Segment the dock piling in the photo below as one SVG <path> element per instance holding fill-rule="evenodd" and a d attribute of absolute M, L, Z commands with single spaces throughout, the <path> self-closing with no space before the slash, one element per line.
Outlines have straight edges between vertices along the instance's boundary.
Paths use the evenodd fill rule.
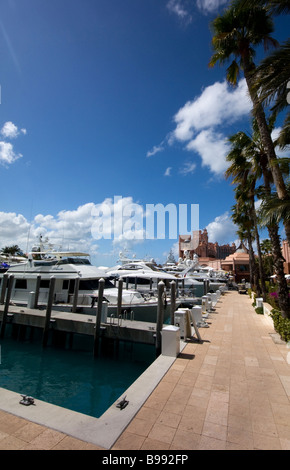
<path fill-rule="evenodd" d="M 38 275 L 36 281 L 35 297 L 34 302 L 34 306 L 33 308 L 37 309 L 38 305 L 39 292 L 40 288 L 41 277 L 42 276 Z"/>
<path fill-rule="evenodd" d="M 6 272 L 3 276 L 1 288 L 1 293 L 0 304 L 4 304 L 5 302 L 5 298 L 6 290 L 8 282 L 8 275 Z"/>
<path fill-rule="evenodd" d="M 176 309 L 176 283 L 175 281 L 171 281 L 170 283 L 171 293 L 171 302 L 170 319 L 171 325 L 174 325 L 174 313 Z"/>
<path fill-rule="evenodd" d="M 161 331 L 163 326 L 164 314 L 164 291 L 165 285 L 163 281 L 158 282 L 158 301 L 157 314 L 156 335 L 156 354 L 157 356 L 161 354 Z"/>
<path fill-rule="evenodd" d="M 121 277 L 118 282 L 118 291 L 117 308 L 117 317 L 118 319 L 121 314 L 122 300 L 122 299 L 123 279 Z"/>
<path fill-rule="evenodd" d="M 52 276 L 50 280 L 50 285 L 49 289 L 47 307 L 46 312 L 45 323 L 43 332 L 42 345 L 44 347 L 47 345 L 49 328 L 50 324 L 51 314 L 52 307 L 54 294 L 55 284 L 55 277 Z"/>
<path fill-rule="evenodd" d="M 74 293 L 73 304 L 72 308 L 72 312 L 75 313 L 77 309 L 78 295 L 79 290 L 80 278 L 76 278 L 75 280 Z"/>
<path fill-rule="evenodd" d="M 98 356 L 99 347 L 100 327 L 101 323 L 101 319 L 103 304 L 103 293 L 104 289 L 105 281 L 102 277 L 99 281 L 98 298 L 98 303 L 96 315 L 96 321 L 94 337 L 94 349 L 93 354 L 94 352 L 94 357 Z"/>
<path fill-rule="evenodd" d="M 9 306 L 12 289 L 14 281 L 14 276 L 12 275 L 10 275 L 8 279 L 8 289 L 6 297 L 2 320 L 1 326 L 0 337 L 3 338 L 5 333 L 5 329 L 7 320 Z"/>

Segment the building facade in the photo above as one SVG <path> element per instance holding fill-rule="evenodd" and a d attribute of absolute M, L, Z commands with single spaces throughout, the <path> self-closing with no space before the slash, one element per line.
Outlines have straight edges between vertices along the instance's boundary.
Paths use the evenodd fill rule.
<path fill-rule="evenodd" d="M 235 252 L 228 256 L 223 260 L 221 262 L 221 268 L 226 271 L 230 273 L 233 277 L 235 282 L 238 283 L 242 282 L 244 280 L 249 283 L 250 279 L 250 271 L 249 254 L 248 250 L 242 242 Z"/>
<path fill-rule="evenodd" d="M 281 250 L 282 248 L 282 254 L 284 258 L 284 270 L 285 274 L 290 274 L 290 249 L 289 244 L 287 240 L 283 240 Z"/>
<path fill-rule="evenodd" d="M 208 241 L 208 233 L 206 229 L 202 230 L 204 231 L 200 230 L 192 233 L 192 235 L 179 235 L 179 258 L 185 258 L 185 252 L 187 252 L 190 259 L 193 259 L 193 255 L 196 254 L 198 255 L 200 264 L 205 264 L 210 265 L 214 262 L 224 259 L 229 255 L 236 251 L 236 247 L 234 243 L 231 245 L 228 244 L 224 245 L 220 245 L 216 242 L 212 243 Z"/>

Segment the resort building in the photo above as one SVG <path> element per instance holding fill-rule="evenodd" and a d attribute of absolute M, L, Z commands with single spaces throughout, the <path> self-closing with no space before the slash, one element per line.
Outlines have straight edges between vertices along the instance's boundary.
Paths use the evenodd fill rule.
<path fill-rule="evenodd" d="M 285 274 L 290 274 L 290 249 L 289 244 L 287 240 L 283 240 L 282 245 L 282 254 L 285 260 L 284 265 L 284 270 Z"/>
<path fill-rule="evenodd" d="M 249 255 L 248 250 L 242 242 L 235 252 L 227 257 L 221 261 L 221 268 L 226 271 L 230 272 L 233 276 L 236 283 L 240 283 L 242 280 L 249 281 L 250 279 Z"/>
<path fill-rule="evenodd" d="M 216 269 L 221 269 L 221 260 L 225 259 L 229 255 L 236 251 L 236 247 L 234 243 L 231 245 L 228 244 L 224 245 L 220 245 L 216 242 L 211 244 L 208 240 L 208 233 L 206 229 L 191 233 L 193 235 L 179 235 L 179 258 L 185 258 L 185 252 L 187 252 L 187 257 L 193 259 L 194 254 L 197 254 L 199 258 L 199 264 L 202 265 L 210 266 Z"/>

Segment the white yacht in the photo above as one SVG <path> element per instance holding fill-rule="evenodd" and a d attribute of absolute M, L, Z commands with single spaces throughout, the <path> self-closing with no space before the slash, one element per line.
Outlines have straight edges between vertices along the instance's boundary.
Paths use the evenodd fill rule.
<path fill-rule="evenodd" d="M 169 273 L 157 266 L 154 260 L 148 261 L 144 260 L 126 259 L 125 263 L 122 258 L 121 264 L 109 269 L 106 271 L 112 279 L 118 279 L 122 277 L 124 285 L 135 289 L 142 293 L 149 293 L 156 296 L 158 287 L 158 282 L 163 281 L 165 285 L 165 290 L 167 290 L 167 298 L 170 299 L 170 290 L 172 281 L 176 282 L 177 302 L 180 306 L 191 306 L 197 303 L 197 297 L 201 297 L 203 294 L 203 283 L 197 282 L 191 279 L 189 280 L 185 280 L 181 277 L 177 277 L 174 273 Z"/>
<path fill-rule="evenodd" d="M 176 276 L 168 273 L 161 268 L 157 267 L 153 261 L 133 260 L 106 270 L 107 274 L 114 278 L 123 278 L 124 281 L 128 280 L 129 285 L 137 283 L 138 286 L 150 286 L 150 282 L 156 290 L 158 281 L 164 281 L 166 286 L 168 288 L 170 287 L 169 283 L 172 281 L 176 281 Z"/>
<path fill-rule="evenodd" d="M 81 252 L 69 252 L 47 250 L 43 251 L 34 251 L 30 253 L 26 261 L 9 267 L 6 272 L 0 274 L 0 293 L 4 274 L 13 275 L 14 281 L 10 300 L 17 305 L 27 305 L 31 292 L 35 292 L 37 279 L 40 275 L 40 286 L 38 300 L 38 305 L 45 305 L 48 299 L 51 276 L 55 278 L 54 302 L 53 309 L 64 310 L 71 310 L 74 300 L 76 279 L 79 279 L 79 286 L 77 304 L 78 311 L 91 314 L 96 312 L 96 303 L 92 301 L 97 299 L 100 278 L 105 280 L 103 300 L 108 302 L 108 315 L 116 316 L 118 300 L 118 289 L 109 278 L 109 274 L 104 270 L 92 265 L 89 258 L 89 254 Z M 122 313 L 126 312 L 143 321 L 156 321 L 157 307 L 157 299 L 144 296 L 140 292 L 130 289 L 122 289 Z"/>
<path fill-rule="evenodd" d="M 220 286 L 225 284 L 228 281 L 226 273 L 220 270 L 215 270 L 214 268 L 207 266 L 201 266 L 199 263 L 198 255 L 195 254 L 192 260 L 187 257 L 185 259 L 179 258 L 178 263 L 174 266 L 168 265 L 163 268 L 170 273 L 175 273 L 178 278 L 183 278 L 184 280 L 185 286 L 189 286 L 192 282 L 196 286 L 194 287 L 199 288 L 198 291 L 204 286 L 204 281 L 209 281 L 209 290 L 217 290 Z M 186 256 L 188 254 L 185 252 Z"/>

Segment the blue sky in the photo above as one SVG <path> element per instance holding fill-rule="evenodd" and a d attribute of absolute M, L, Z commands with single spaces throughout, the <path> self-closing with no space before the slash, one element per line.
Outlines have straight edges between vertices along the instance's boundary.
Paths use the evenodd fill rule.
<path fill-rule="evenodd" d="M 153 257 L 160 262 L 164 261 L 170 248 L 177 245 L 166 233 L 164 239 L 152 240 L 145 237 L 129 241 L 126 236 L 96 239 L 93 230 L 100 207 L 104 207 L 118 218 L 125 206 L 137 208 L 139 226 L 134 229 L 142 230 L 142 222 L 148 213 L 148 205 L 199 205 L 199 227 L 208 229 L 210 240 L 221 244 L 234 242 L 237 237 L 229 214 L 234 203 L 233 188 L 223 175 L 226 165 L 227 137 L 236 131 L 249 129 L 250 106 L 242 76 L 237 89 L 231 89 L 225 82 L 223 68 L 208 69 L 208 63 L 212 53 L 210 22 L 229 2 L 220 0 L 2 0 L 0 7 L 1 100 L 0 109 L 0 169 L 2 192 L 0 211 L 0 247 L 16 243 L 25 251 L 35 243 L 38 235 L 48 236 L 52 243 L 62 244 L 63 249 L 84 249 L 92 252 L 94 264 L 113 265 L 124 248 L 142 256 Z M 289 18 L 278 18 L 274 37 L 282 41 L 288 37 Z"/>

